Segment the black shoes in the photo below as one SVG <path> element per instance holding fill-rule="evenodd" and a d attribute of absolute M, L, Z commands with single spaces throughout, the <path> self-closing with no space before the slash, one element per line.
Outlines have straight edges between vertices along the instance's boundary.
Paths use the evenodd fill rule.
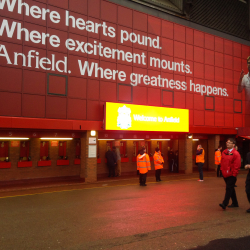
<path fill-rule="evenodd" d="M 218 205 L 221 207 L 222 207 L 223 211 L 224 209 L 225 211 L 226 207 L 223 203 Z"/>
<path fill-rule="evenodd" d="M 250 208 L 245 211 L 248 213 L 250 213 Z"/>
<path fill-rule="evenodd" d="M 160 180 L 156 180 L 156 182 L 160 182 Z"/>
<path fill-rule="evenodd" d="M 140 186 L 147 186 L 147 184 L 140 184 Z"/>
<path fill-rule="evenodd" d="M 238 205 L 232 204 L 228 206 L 229 208 L 240 207 Z"/>

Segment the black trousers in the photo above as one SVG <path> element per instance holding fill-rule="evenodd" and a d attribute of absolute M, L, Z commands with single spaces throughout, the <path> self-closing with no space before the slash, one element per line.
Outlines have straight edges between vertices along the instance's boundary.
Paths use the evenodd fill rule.
<path fill-rule="evenodd" d="M 200 180 L 203 180 L 203 167 L 204 163 L 200 162 L 198 162 L 198 168 L 199 172 Z"/>
<path fill-rule="evenodd" d="M 111 176 L 115 177 L 115 165 L 108 165 L 109 173 L 109 177 L 111 177 Z"/>
<path fill-rule="evenodd" d="M 250 173 L 248 173 L 246 180 L 246 191 L 245 189 L 246 192 L 249 203 L 250 203 Z"/>
<path fill-rule="evenodd" d="M 140 173 L 139 179 L 140 181 L 140 185 L 144 185 L 146 182 L 147 173 L 143 174 Z"/>
<path fill-rule="evenodd" d="M 157 169 L 156 171 L 155 169 L 155 173 L 156 181 L 160 180 L 159 181 L 162 179 L 160 177 L 161 173 L 161 169 Z"/>
<path fill-rule="evenodd" d="M 218 165 L 217 166 L 217 177 L 222 177 L 222 172 L 221 174 L 220 167 L 222 166 Z"/>
<path fill-rule="evenodd" d="M 235 190 L 235 184 L 237 180 L 237 178 L 233 176 L 229 176 L 231 177 L 224 178 L 224 180 L 226 184 L 226 190 L 225 197 L 223 203 L 226 207 L 229 203 L 230 197 L 232 200 L 232 204 L 236 205 L 237 207 L 238 203 Z"/>

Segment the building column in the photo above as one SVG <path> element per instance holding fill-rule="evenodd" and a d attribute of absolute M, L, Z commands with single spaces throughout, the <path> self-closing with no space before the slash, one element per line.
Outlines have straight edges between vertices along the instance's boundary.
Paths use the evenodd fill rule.
<path fill-rule="evenodd" d="M 208 168 L 209 170 L 213 170 L 217 169 L 215 167 L 215 149 L 217 149 L 219 145 L 220 141 L 220 135 L 210 135 L 208 139 Z"/>
<path fill-rule="evenodd" d="M 97 145 L 98 137 L 98 133 L 96 130 L 96 136 L 92 136 L 90 135 L 90 131 L 84 132 L 81 138 L 81 161 L 80 178 L 85 178 L 85 182 L 96 182 L 97 180 Z M 96 146 L 95 158 L 90 158 L 89 155 L 89 146 Z M 96 144 L 90 144 L 89 142 L 89 138 L 96 138 Z"/>
<path fill-rule="evenodd" d="M 179 171 L 181 172 L 185 172 L 183 173 L 188 174 L 193 172 L 192 149 L 192 139 L 188 139 L 186 135 L 183 136 L 179 138 Z"/>

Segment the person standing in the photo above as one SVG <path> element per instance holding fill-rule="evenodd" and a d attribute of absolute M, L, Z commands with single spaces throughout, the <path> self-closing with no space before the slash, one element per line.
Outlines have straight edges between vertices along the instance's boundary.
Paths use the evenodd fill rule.
<path fill-rule="evenodd" d="M 115 147 L 113 147 L 112 150 L 112 152 L 109 148 L 108 150 L 105 155 L 105 156 L 107 160 L 107 164 L 109 171 L 109 176 L 107 177 L 115 177 L 115 167 L 117 160 L 116 161 Z"/>
<path fill-rule="evenodd" d="M 164 160 L 162 156 L 159 148 L 157 146 L 155 149 L 154 157 L 153 155 L 154 160 L 155 172 L 156 182 L 160 182 L 161 180 L 160 176 L 161 174 L 161 170 L 163 167 Z"/>
<path fill-rule="evenodd" d="M 197 181 L 204 181 L 203 178 L 203 166 L 205 161 L 204 156 L 205 158 L 205 152 L 203 148 L 202 149 L 202 145 L 198 145 L 197 147 L 196 158 L 196 162 L 198 165 L 199 175 L 200 179 Z"/>
<path fill-rule="evenodd" d="M 246 162 L 245 169 L 249 169 L 249 171 L 247 175 L 246 182 L 245 190 L 247 195 L 247 198 L 250 204 L 250 152 L 248 152 L 246 158 Z M 250 213 L 250 208 L 245 211 L 248 213 Z"/>
<path fill-rule="evenodd" d="M 168 152 L 168 160 L 169 170 L 170 172 L 174 172 L 174 153 L 172 147 Z"/>
<path fill-rule="evenodd" d="M 223 201 L 219 206 L 223 209 L 225 210 L 227 206 L 229 207 L 238 207 L 238 203 L 235 190 L 235 184 L 237 180 L 237 176 L 240 168 L 241 166 L 241 158 L 239 153 L 234 149 L 236 141 L 232 138 L 229 138 L 226 143 L 227 149 L 222 152 L 221 163 L 221 171 L 224 178 L 224 180 L 226 184 L 226 190 L 225 197 Z M 228 205 L 230 198 L 232 199 L 232 204 L 229 206 Z"/>
<path fill-rule="evenodd" d="M 221 170 L 220 171 L 221 158 L 221 154 L 222 146 L 219 146 L 218 149 L 215 150 L 215 164 L 217 167 L 217 177 L 222 177 Z"/>
<path fill-rule="evenodd" d="M 140 186 L 147 186 L 146 181 L 147 174 L 148 170 L 151 170 L 151 165 L 149 156 L 146 152 L 146 149 L 144 148 L 142 149 L 141 149 L 137 157 L 137 170 L 139 170 L 140 176 L 139 175 Z"/>
<path fill-rule="evenodd" d="M 116 147 L 116 153 L 117 159 L 116 172 L 116 176 L 121 176 L 121 158 L 120 151 L 118 147 Z"/>

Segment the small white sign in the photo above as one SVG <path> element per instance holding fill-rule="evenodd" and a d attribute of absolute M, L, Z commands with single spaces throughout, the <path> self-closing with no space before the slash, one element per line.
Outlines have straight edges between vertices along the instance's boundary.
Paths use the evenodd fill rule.
<path fill-rule="evenodd" d="M 89 137 L 89 144 L 96 144 L 96 137 Z"/>
<path fill-rule="evenodd" d="M 88 148 L 88 158 L 96 158 L 97 156 L 97 146 L 95 145 L 89 145 Z"/>

